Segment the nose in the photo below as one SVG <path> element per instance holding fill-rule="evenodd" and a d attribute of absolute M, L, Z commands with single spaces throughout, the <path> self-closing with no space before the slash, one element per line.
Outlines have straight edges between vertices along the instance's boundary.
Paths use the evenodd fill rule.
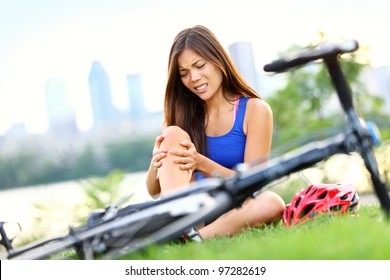
<path fill-rule="evenodd" d="M 201 80 L 201 75 L 200 71 L 194 70 L 192 70 L 191 73 L 191 78 L 192 82 L 199 82 L 197 81 Z"/>

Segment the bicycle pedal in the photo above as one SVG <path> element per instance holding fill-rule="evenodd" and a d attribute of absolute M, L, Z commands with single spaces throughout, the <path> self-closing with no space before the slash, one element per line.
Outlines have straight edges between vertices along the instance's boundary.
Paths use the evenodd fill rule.
<path fill-rule="evenodd" d="M 189 241 L 197 242 L 199 243 L 203 241 L 203 239 L 200 234 L 198 230 L 194 227 L 192 227 L 188 229 L 181 235 L 180 239 L 183 243 Z"/>

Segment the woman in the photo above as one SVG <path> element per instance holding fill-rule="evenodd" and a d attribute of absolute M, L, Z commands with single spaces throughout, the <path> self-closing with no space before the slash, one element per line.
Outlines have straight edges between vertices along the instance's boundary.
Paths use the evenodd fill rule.
<path fill-rule="evenodd" d="M 252 88 L 246 83 L 213 33 L 205 27 L 198 25 L 181 31 L 176 37 L 170 51 L 164 108 L 165 126 L 163 133 L 156 138 L 153 154 L 146 181 L 149 194 L 153 196 L 165 196 L 174 191 L 187 186 L 192 181 L 218 174 L 224 176 L 234 175 L 234 166 L 239 163 L 268 158 L 270 153 L 272 136 L 272 112 L 270 108 Z M 280 221 L 285 206 L 284 201 L 273 192 L 263 192 L 254 199 L 250 198 L 240 208 L 232 210 L 198 230 L 202 238 L 233 235 L 248 227 L 256 227 Z"/>

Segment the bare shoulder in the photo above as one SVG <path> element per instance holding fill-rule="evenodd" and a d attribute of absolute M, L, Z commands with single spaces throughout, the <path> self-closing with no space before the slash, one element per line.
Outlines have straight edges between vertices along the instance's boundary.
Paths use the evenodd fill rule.
<path fill-rule="evenodd" d="M 249 98 L 247 105 L 247 109 L 245 114 L 244 125 L 244 131 L 246 135 L 250 131 L 256 131 L 259 129 L 264 130 L 264 129 L 268 130 L 272 130 L 273 118 L 272 110 L 268 103 L 263 100 L 256 98 Z"/>
<path fill-rule="evenodd" d="M 265 101 L 261 99 L 257 98 L 250 98 L 248 101 L 247 110 L 248 114 L 257 116 L 261 115 L 261 116 L 265 117 L 267 116 L 272 117 L 272 110 L 268 103 Z"/>

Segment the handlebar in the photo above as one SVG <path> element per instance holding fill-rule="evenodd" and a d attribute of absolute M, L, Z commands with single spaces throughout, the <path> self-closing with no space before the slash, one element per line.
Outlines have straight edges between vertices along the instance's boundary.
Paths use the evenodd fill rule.
<path fill-rule="evenodd" d="M 358 42 L 355 40 L 350 40 L 337 44 L 333 43 L 329 43 L 323 44 L 312 50 L 307 50 L 298 54 L 291 58 L 286 58 L 277 60 L 265 65 L 264 67 L 264 71 L 269 72 L 283 72 L 295 67 L 303 65 L 309 62 L 314 61 L 320 59 L 325 59 L 328 57 L 332 57 L 340 55 L 345 53 L 349 53 L 354 51 L 358 49 Z"/>

